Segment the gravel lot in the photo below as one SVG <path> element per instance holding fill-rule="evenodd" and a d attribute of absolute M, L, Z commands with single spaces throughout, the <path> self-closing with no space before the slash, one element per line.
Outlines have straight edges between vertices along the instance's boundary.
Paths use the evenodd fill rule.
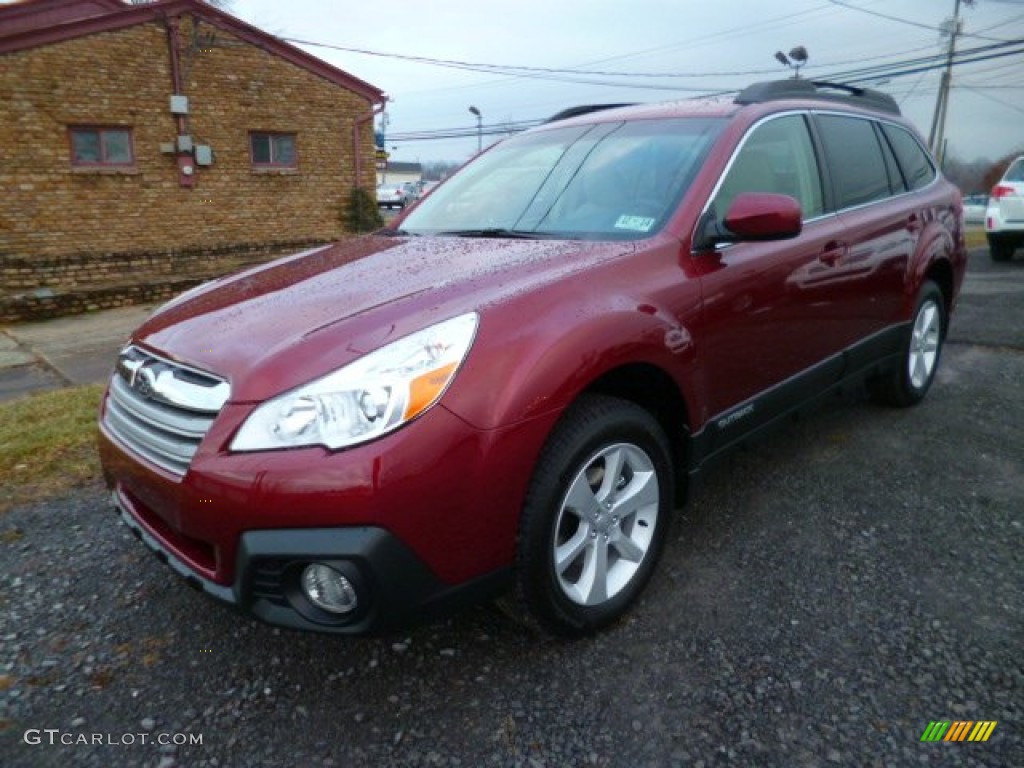
<path fill-rule="evenodd" d="M 972 256 L 971 274 L 936 386 L 923 406 L 907 411 L 880 410 L 855 397 L 837 402 L 733 458 L 680 517 L 657 578 L 629 620 L 592 639 L 570 643 L 535 637 L 487 606 L 387 639 L 343 639 L 280 631 L 239 616 L 195 593 L 146 551 L 115 518 L 98 486 L 64 500 L 16 509 L 0 518 L 0 766 L 631 766 L 1024 766 L 1024 269 L 1024 260 L 994 267 L 982 251 Z M 921 734 L 932 720 L 998 720 L 987 743 L 920 743 Z M 202 744 L 173 746 L 155 742 L 175 738 L 201 737 Z M 38 729 L 40 744 L 26 744 L 27 730 Z"/>

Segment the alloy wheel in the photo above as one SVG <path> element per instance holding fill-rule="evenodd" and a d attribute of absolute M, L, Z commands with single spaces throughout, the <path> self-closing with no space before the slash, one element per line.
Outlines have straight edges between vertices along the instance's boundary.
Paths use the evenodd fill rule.
<path fill-rule="evenodd" d="M 909 379 L 914 388 L 919 389 L 926 385 L 933 373 L 937 362 L 941 331 L 941 312 L 934 300 L 928 300 L 922 304 L 915 319 L 907 362 Z"/>
<path fill-rule="evenodd" d="M 553 564 L 558 583 L 565 596 L 579 605 L 598 606 L 610 600 L 632 581 L 652 544 L 658 519 L 660 494 L 658 478 L 651 458 L 635 444 L 619 443 L 602 448 L 584 463 L 571 483 L 558 511 L 552 552 Z"/>

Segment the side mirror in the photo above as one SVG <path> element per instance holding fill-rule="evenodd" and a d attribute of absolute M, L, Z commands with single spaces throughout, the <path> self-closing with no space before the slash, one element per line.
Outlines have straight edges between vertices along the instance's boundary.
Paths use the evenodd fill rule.
<path fill-rule="evenodd" d="M 790 196 L 770 193 L 740 193 L 733 201 L 726 213 L 723 221 L 720 225 L 712 207 L 708 209 L 700 223 L 694 245 L 695 251 L 708 250 L 721 243 L 752 241 L 768 241 L 794 238 L 802 232 L 802 212 L 799 202 Z"/>

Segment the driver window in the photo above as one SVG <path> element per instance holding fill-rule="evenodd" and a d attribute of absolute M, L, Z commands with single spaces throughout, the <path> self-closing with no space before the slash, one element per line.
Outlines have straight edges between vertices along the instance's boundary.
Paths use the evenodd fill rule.
<path fill-rule="evenodd" d="M 818 166 L 805 120 L 801 115 L 789 115 L 763 123 L 754 129 L 736 155 L 713 201 L 714 209 L 719 220 L 723 220 L 730 204 L 741 192 L 763 192 L 789 195 L 799 201 L 805 221 L 824 213 L 822 190 Z"/>

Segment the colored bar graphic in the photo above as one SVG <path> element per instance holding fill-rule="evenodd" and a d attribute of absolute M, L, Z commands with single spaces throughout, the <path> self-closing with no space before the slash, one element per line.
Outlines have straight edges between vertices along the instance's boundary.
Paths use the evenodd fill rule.
<path fill-rule="evenodd" d="M 983 742 L 988 740 L 998 721 L 979 721 L 968 738 L 969 741 L 974 741 Z"/>
<path fill-rule="evenodd" d="M 932 721 L 926 729 L 920 740 L 926 742 L 941 741 L 950 725 L 950 721 Z"/>
<path fill-rule="evenodd" d="M 973 721 L 954 721 L 944 740 L 947 741 L 962 741 L 967 735 L 971 726 L 973 726 Z"/>
<path fill-rule="evenodd" d="M 921 742 L 936 742 L 940 741 L 959 742 L 967 741 L 976 742 L 984 742 L 988 740 L 997 725 L 997 721 L 931 721 L 920 738 Z"/>

